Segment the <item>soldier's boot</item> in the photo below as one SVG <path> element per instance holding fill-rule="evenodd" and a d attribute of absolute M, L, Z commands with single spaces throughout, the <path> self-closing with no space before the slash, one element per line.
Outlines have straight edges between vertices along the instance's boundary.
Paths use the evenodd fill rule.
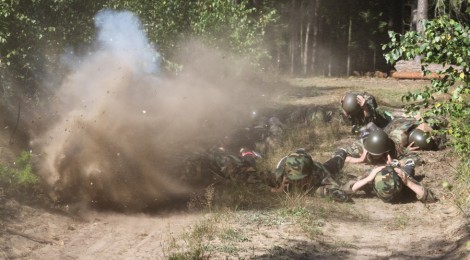
<path fill-rule="evenodd" d="M 316 190 L 316 194 L 320 195 L 322 197 L 326 198 L 330 198 L 338 202 L 347 202 L 351 200 L 349 195 L 345 191 L 338 188 L 327 187 L 325 186 L 321 186 Z"/>
<path fill-rule="evenodd" d="M 331 175 L 336 176 L 338 175 L 344 166 L 345 160 L 347 156 L 347 153 L 345 149 L 341 148 L 336 151 L 335 151 L 333 155 L 329 160 L 322 164 L 328 170 Z"/>

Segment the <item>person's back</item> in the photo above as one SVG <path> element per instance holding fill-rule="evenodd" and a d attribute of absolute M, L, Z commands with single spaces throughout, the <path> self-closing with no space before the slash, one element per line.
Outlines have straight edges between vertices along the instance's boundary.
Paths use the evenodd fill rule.
<path fill-rule="evenodd" d="M 396 118 L 391 121 L 384 130 L 394 142 L 398 152 L 401 155 L 408 153 L 415 150 L 437 150 L 445 147 L 446 138 L 445 134 L 432 134 L 433 128 L 428 124 L 412 117 L 402 117 L 400 118 Z"/>
<path fill-rule="evenodd" d="M 334 201 L 344 202 L 349 201 L 349 198 L 345 191 L 341 190 L 340 186 L 331 176 L 327 167 L 331 166 L 328 162 L 336 159 L 334 158 L 330 159 L 327 163 L 323 164 L 313 160 L 311 156 L 302 149 L 298 149 L 280 160 L 276 167 L 275 173 L 278 187 L 271 190 L 272 192 L 293 191 L 291 190 L 302 191 L 306 191 L 315 190 L 316 193 L 323 197 L 331 197 Z"/>
<path fill-rule="evenodd" d="M 418 200 L 424 203 L 431 203 L 436 201 L 437 199 L 433 192 L 414 179 L 415 164 L 413 160 L 408 160 L 403 166 L 396 160 L 385 166 L 376 167 L 365 177 L 353 183 L 348 187 L 352 193 L 364 188 L 367 185 L 371 184 L 376 195 L 385 202 L 392 203 L 400 202 L 403 196 L 405 189 L 408 189 L 415 193 Z"/>
<path fill-rule="evenodd" d="M 395 144 L 396 148 L 399 153 L 404 153 L 406 148 L 409 144 L 408 139 L 410 132 L 415 128 L 420 125 L 420 121 L 412 117 L 394 118 L 384 129 L 384 130 Z"/>

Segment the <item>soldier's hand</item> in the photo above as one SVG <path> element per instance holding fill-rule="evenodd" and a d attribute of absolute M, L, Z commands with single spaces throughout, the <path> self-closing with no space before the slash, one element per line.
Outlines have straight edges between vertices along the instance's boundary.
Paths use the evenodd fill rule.
<path fill-rule="evenodd" d="M 407 175 L 402 169 L 398 168 L 394 168 L 395 171 L 402 180 L 404 185 L 407 185 L 408 177 Z"/>
<path fill-rule="evenodd" d="M 357 95 L 356 99 L 358 104 L 362 107 L 364 107 L 366 103 L 366 99 L 362 96 L 361 95 Z"/>
<path fill-rule="evenodd" d="M 276 193 L 284 191 L 289 185 L 289 181 L 288 178 L 284 177 L 283 178 L 282 182 L 279 188 L 273 188 L 272 187 L 271 192 L 275 192 Z"/>
<path fill-rule="evenodd" d="M 407 146 L 407 149 L 410 151 L 415 151 L 421 149 L 418 147 L 413 146 L 415 142 L 413 142 L 411 143 Z"/>
<path fill-rule="evenodd" d="M 391 154 L 387 154 L 387 164 L 389 164 L 393 161 L 390 155 Z"/>

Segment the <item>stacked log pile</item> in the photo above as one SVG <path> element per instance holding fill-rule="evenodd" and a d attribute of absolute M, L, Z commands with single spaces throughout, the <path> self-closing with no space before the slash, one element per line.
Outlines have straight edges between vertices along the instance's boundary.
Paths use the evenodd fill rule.
<path fill-rule="evenodd" d="M 447 68 L 439 64 L 429 64 L 428 69 L 433 73 L 426 75 L 421 71 L 421 65 L 422 65 L 420 61 L 410 60 L 406 61 L 402 60 L 396 63 L 395 67 L 396 71 L 392 72 L 391 75 L 393 78 L 402 79 L 431 79 L 440 77 L 436 72 L 441 71 Z M 460 67 L 454 67 L 458 69 Z"/>

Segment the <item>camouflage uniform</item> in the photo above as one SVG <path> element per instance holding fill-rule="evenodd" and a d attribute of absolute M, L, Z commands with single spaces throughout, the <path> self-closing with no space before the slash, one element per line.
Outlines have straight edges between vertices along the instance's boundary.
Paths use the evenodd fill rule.
<path fill-rule="evenodd" d="M 404 189 L 408 189 L 403 183 L 401 178 L 397 174 L 392 166 L 387 166 L 381 171 L 377 174 L 374 180 L 374 190 L 378 197 L 382 199 L 383 201 L 392 203 L 397 202 L 402 198 Z M 416 196 L 418 200 L 424 203 L 431 203 L 436 201 L 437 199 L 433 192 L 420 184 L 419 182 L 414 179 L 414 163 L 413 166 L 406 165 L 400 168 L 408 175 L 408 180 L 418 185 L 423 187 L 424 191 L 424 195 L 420 197 Z"/>
<path fill-rule="evenodd" d="M 398 149 L 402 153 L 406 153 L 408 144 L 408 138 L 412 131 L 423 122 L 419 120 L 414 118 L 406 117 L 404 118 L 396 118 L 390 122 L 384 130 L 395 143 Z M 440 150 L 445 148 L 447 141 L 447 137 L 445 133 L 441 133 L 436 135 L 432 135 L 436 146 L 431 150 Z M 435 130 L 440 129 L 446 125 L 445 119 L 442 119 L 438 117 L 428 118 L 426 122 Z"/>
<path fill-rule="evenodd" d="M 407 117 L 409 118 L 396 118 L 390 122 L 384 130 L 392 141 L 395 143 L 395 146 L 399 154 L 403 154 L 406 153 L 406 149 L 409 144 L 408 142 L 408 138 L 411 131 L 421 124 L 419 120 L 413 118 Z"/>
<path fill-rule="evenodd" d="M 374 179 L 373 188 L 377 196 L 386 202 L 393 202 L 397 200 L 401 194 L 403 189 L 404 184 L 401 179 L 391 166 L 386 166 L 382 171 L 378 172 Z"/>
<path fill-rule="evenodd" d="M 328 168 L 335 164 L 330 162 L 330 160 L 334 161 L 338 159 L 335 156 L 324 164 L 315 161 L 303 150 L 299 149 L 285 157 L 278 163 L 275 172 L 276 179 L 278 183 L 282 182 L 283 177 L 288 178 L 295 186 L 296 182 L 299 183 L 303 180 L 308 180 L 310 181 L 299 188 L 304 189 L 316 189 L 316 193 L 323 197 L 330 197 L 336 201 L 345 202 L 349 200 L 349 197 L 346 192 L 342 190 L 339 184 L 332 178 Z"/>
<path fill-rule="evenodd" d="M 286 127 L 280 120 L 279 118 L 275 117 L 270 117 L 272 118 L 266 119 L 265 123 L 255 126 L 254 129 L 258 129 L 258 131 L 262 131 L 264 135 L 260 135 L 260 138 L 254 139 L 254 146 L 253 150 L 259 151 L 262 154 L 266 154 L 269 150 L 274 148 L 280 145 L 281 139 L 284 134 Z"/>
<path fill-rule="evenodd" d="M 191 180 L 201 180 L 207 178 L 222 179 L 241 180 L 246 181 L 252 179 L 256 172 L 256 168 L 253 164 L 253 161 L 241 156 L 229 154 L 222 148 L 213 148 L 205 152 L 199 152 L 186 159 L 186 177 Z"/>
<path fill-rule="evenodd" d="M 396 142 L 402 140 L 402 133 L 399 128 L 392 130 L 395 127 L 390 127 L 391 132 L 389 133 L 385 131 L 393 141 L 394 145 L 388 153 L 392 159 L 405 160 L 411 159 L 411 160 L 415 161 L 417 165 L 422 165 L 423 161 L 418 154 L 410 151 Z M 345 148 L 340 148 L 347 152 L 348 156 L 355 158 L 360 158 L 365 149 L 364 144 L 365 136 L 357 140 L 351 145 Z M 375 165 L 387 163 L 387 156 L 377 157 L 373 156 L 368 153 L 366 157 L 366 163 Z M 401 122 L 402 120 L 396 120 L 395 118 L 396 122 Z M 413 120 L 408 120 L 411 122 Z M 406 136 L 406 141 L 408 140 Z"/>
<path fill-rule="evenodd" d="M 372 122 L 376 125 L 381 128 L 385 127 L 393 118 L 391 114 L 383 108 L 377 106 L 376 98 L 370 94 L 366 92 L 350 92 L 350 93 L 362 96 L 365 98 L 367 107 L 369 114 L 366 118 L 362 113 L 358 116 L 354 116 L 348 115 L 347 118 L 353 126 L 352 132 L 356 133 L 359 131 L 360 127 L 364 126 L 371 122 Z M 345 111 L 341 105 L 340 109 L 340 113 L 345 116 Z"/>

